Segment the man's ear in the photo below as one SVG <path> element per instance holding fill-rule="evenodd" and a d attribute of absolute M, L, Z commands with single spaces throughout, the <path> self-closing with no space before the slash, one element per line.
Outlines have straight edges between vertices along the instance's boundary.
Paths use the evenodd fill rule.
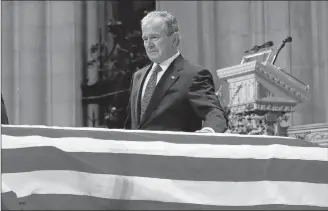
<path fill-rule="evenodd" d="M 177 47 L 178 46 L 180 41 L 180 37 L 178 33 L 176 32 L 175 31 L 172 35 L 173 37 L 173 47 Z"/>

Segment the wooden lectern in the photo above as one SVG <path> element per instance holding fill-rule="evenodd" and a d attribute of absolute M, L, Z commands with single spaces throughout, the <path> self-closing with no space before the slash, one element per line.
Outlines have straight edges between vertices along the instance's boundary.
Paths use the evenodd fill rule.
<path fill-rule="evenodd" d="M 270 49 L 247 55 L 242 58 L 241 64 L 217 70 L 218 77 L 227 81 L 229 86 L 229 98 L 230 118 L 230 132 L 242 134 L 255 134 L 278 135 L 286 136 L 288 126 L 284 125 L 288 119 L 290 113 L 294 111 L 297 104 L 301 103 L 308 98 L 308 94 L 309 86 L 291 75 L 282 69 L 272 64 L 272 50 Z"/>

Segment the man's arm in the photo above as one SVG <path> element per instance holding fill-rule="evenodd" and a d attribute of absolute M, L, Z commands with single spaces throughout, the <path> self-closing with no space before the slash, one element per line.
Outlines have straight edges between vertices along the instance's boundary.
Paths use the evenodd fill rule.
<path fill-rule="evenodd" d="M 228 120 L 226 115 L 220 103 L 218 98 L 215 93 L 214 83 L 212 75 L 209 70 L 204 69 L 199 71 L 193 79 L 193 83 L 191 85 L 189 89 L 188 95 L 190 103 L 195 112 L 200 118 L 204 120 L 203 130 L 207 130 L 208 128 L 212 128 L 216 132 L 225 132 L 228 127 Z"/>

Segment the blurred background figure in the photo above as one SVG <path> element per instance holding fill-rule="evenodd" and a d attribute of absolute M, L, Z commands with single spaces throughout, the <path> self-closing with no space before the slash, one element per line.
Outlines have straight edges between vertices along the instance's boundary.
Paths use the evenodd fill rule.
<path fill-rule="evenodd" d="M 1 124 L 9 124 L 9 122 L 6 110 L 5 105 L 2 94 L 1 92 Z"/>

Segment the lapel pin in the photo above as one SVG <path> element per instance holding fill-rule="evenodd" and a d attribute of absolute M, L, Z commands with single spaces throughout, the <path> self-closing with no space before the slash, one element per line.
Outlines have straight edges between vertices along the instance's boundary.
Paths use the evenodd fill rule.
<path fill-rule="evenodd" d="M 175 79 L 175 76 L 171 76 L 171 79 Z"/>

